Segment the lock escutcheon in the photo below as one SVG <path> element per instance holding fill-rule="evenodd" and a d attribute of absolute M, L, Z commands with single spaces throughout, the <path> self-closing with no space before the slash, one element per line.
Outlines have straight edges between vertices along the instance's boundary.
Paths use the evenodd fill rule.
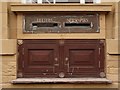
<path fill-rule="evenodd" d="M 70 59 L 67 57 L 66 56 L 65 61 L 68 61 Z"/>
<path fill-rule="evenodd" d="M 58 58 L 53 59 L 56 61 L 58 61 Z"/>
<path fill-rule="evenodd" d="M 62 78 L 66 77 L 65 76 L 65 75 L 62 71 L 60 74 L 59 72 L 59 77 Z"/>

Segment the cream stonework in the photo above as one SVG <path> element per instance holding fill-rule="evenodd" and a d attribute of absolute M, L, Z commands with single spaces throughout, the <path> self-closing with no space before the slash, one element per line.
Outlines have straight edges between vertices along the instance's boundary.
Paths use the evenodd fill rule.
<path fill-rule="evenodd" d="M 109 72 L 107 72 L 114 75 L 118 74 L 118 68 L 109 68 Z"/>
<path fill-rule="evenodd" d="M 2 52 L 0 54 L 9 54 L 9 55 L 15 55 L 16 54 L 16 48 L 18 48 L 16 47 L 16 40 L 15 39 L 4 39 L 1 41 L 2 42 Z M 16 47 L 16 48 L 15 47 Z"/>
<path fill-rule="evenodd" d="M 17 14 L 11 11 L 11 4 L 14 4 L 12 3 L 1 3 L 0 1 L 0 12 L 3 14 L 0 14 L 0 26 L 2 26 L 2 29 L 0 29 L 0 40 L 2 43 L 2 52 L 0 52 L 0 58 L 2 58 L 2 83 L 1 82 L 0 85 L 2 84 L 3 87 L 4 88 L 45 88 L 63 88 L 61 87 L 68 88 L 118 88 L 118 67 L 119 69 L 118 63 L 120 59 L 119 53 L 120 55 L 120 49 L 118 45 L 119 38 L 118 38 L 120 34 L 118 34 L 120 27 L 118 27 L 120 23 L 117 22 L 120 21 L 120 16 L 118 19 L 118 17 L 120 13 L 118 13 L 120 9 L 120 3 L 109 3 L 113 5 L 113 10 L 110 12 L 104 17 L 104 15 L 102 16 L 102 20 L 104 20 L 105 19 L 105 23 L 102 23 L 101 21 L 102 26 L 101 27 L 103 31 L 100 36 L 96 35 L 93 34 L 88 37 L 87 36 L 89 35 L 85 34 L 86 35 L 79 34 L 78 36 L 74 35 L 75 34 L 69 35 L 61 35 L 63 36 L 57 35 L 40 35 L 36 36 L 32 35 L 28 35 L 24 36 L 21 31 L 22 27 L 21 28 L 21 19 L 19 18 L 22 18 L 20 14 L 17 17 Z M 72 36 L 75 39 L 84 39 L 84 38 L 88 39 L 92 38 L 97 39 L 106 39 L 106 49 L 105 54 L 106 52 L 105 59 L 105 67 L 107 78 L 113 81 L 113 83 L 111 84 L 35 84 L 31 85 L 27 84 L 19 84 L 15 85 L 11 84 L 11 81 L 17 78 L 17 52 L 17 39 L 30 39 L 35 38 L 39 39 L 38 36 L 42 36 L 41 39 L 45 39 L 51 37 L 51 39 L 54 38 L 60 39 L 62 37 L 63 37 L 62 39 L 66 39 L 70 37 L 68 36 Z M 16 4 L 18 3 L 13 3 Z M 106 19 L 104 18 L 106 17 Z M 20 24 L 18 24 L 19 22 Z M 49 8 L 48 9 L 49 11 Z M 20 26 L 17 26 L 18 25 Z M 80 35 L 80 38 L 79 36 Z"/>

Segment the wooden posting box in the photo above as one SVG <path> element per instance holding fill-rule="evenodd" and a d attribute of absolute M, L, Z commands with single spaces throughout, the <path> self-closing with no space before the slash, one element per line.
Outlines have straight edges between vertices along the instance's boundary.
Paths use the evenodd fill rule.
<path fill-rule="evenodd" d="M 20 5 L 12 5 L 11 10 L 15 12 L 17 12 L 17 28 L 18 50 L 19 54 L 18 59 L 18 73 L 17 77 L 23 78 L 33 78 L 37 77 L 50 78 L 79 78 L 83 77 L 88 78 L 92 77 L 97 78 L 101 78 L 106 77 L 105 74 L 104 67 L 105 57 L 105 49 L 104 51 L 106 35 L 105 30 L 105 16 L 106 12 L 108 12 L 112 11 L 112 5 L 94 5 L 86 4 L 88 5 L 70 4 L 65 4 L 47 5 L 49 4 L 41 5 L 22 5 L 18 4 Z"/>

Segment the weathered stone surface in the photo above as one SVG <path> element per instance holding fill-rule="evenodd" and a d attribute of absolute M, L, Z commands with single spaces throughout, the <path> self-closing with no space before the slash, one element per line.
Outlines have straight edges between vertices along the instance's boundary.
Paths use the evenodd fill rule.
<path fill-rule="evenodd" d="M 2 83 L 9 83 L 13 80 L 16 79 L 16 76 L 3 76 L 2 79 Z"/>
<path fill-rule="evenodd" d="M 17 70 L 16 66 L 16 62 L 4 62 L 2 65 L 2 69 L 3 67 L 2 71 L 2 75 L 5 76 L 16 76 L 16 70 L 17 72 L 16 68 Z"/>
<path fill-rule="evenodd" d="M 13 79 L 11 83 L 15 84 L 19 83 L 24 84 L 22 83 L 26 84 L 31 83 L 31 84 L 38 83 L 78 83 L 89 84 L 94 83 L 99 84 L 103 83 L 107 84 L 111 84 L 112 82 L 112 81 L 105 78 L 19 78 L 15 80 L 14 81 Z"/>
<path fill-rule="evenodd" d="M 118 68 L 118 60 L 107 60 L 106 66 L 108 67 L 106 68 Z"/>
<path fill-rule="evenodd" d="M 2 85 L 4 89 L 5 88 L 118 88 L 118 83 L 108 84 L 14 84 L 6 83 Z"/>
<path fill-rule="evenodd" d="M 2 62 L 7 62 L 11 61 L 12 62 L 16 62 L 17 58 L 17 55 L 12 55 L 14 56 L 0 56 L 2 58 Z"/>
<path fill-rule="evenodd" d="M 120 51 L 119 53 L 120 49 L 118 46 L 118 42 L 120 42 L 120 40 L 112 39 L 107 39 L 106 42 L 107 40 L 106 44 L 107 42 L 107 52 L 110 54 L 120 54 Z"/>
<path fill-rule="evenodd" d="M 119 60 L 120 58 L 120 56 L 118 55 L 111 55 L 107 54 L 107 58 L 106 56 L 107 60 Z"/>
<path fill-rule="evenodd" d="M 109 72 L 107 73 L 114 74 L 118 74 L 118 68 L 109 68 Z"/>
<path fill-rule="evenodd" d="M 117 75 L 113 74 L 107 74 L 107 79 L 112 80 L 112 81 L 117 83 L 118 81 L 118 75 L 116 74 Z"/>
<path fill-rule="evenodd" d="M 1 43 L 2 41 L 2 53 L 1 51 L 0 55 L 5 55 L 3 56 L 8 55 L 15 55 L 16 53 L 16 46 L 17 42 L 16 44 L 16 39 L 2 39 Z"/>

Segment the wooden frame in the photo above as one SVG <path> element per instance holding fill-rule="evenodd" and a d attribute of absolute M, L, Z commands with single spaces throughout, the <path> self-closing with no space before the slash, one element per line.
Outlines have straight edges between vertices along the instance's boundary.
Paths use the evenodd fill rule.
<path fill-rule="evenodd" d="M 16 12 L 31 12 L 29 11 L 34 12 L 36 12 L 41 11 L 39 12 L 44 11 L 63 11 L 61 12 L 66 11 L 77 11 L 86 12 L 90 11 L 97 12 L 108 12 L 112 11 L 112 5 L 110 4 L 86 4 L 72 3 L 67 3 L 69 4 L 65 3 L 61 3 L 63 4 L 60 3 L 58 4 L 12 4 L 11 7 L 11 11 Z M 71 8 L 68 8 L 69 7 Z"/>
<path fill-rule="evenodd" d="M 104 70 L 104 40 L 19 40 L 18 43 L 18 51 L 20 55 L 18 57 L 18 77 L 21 78 L 33 78 L 37 77 L 46 78 L 72 78 L 79 78 L 83 77 L 90 78 L 88 77 L 101 78 L 105 78 L 106 76 Z"/>
<path fill-rule="evenodd" d="M 64 33 L 58 34 L 59 33 L 55 34 L 23 34 L 23 14 L 18 14 L 17 17 L 17 39 L 105 39 L 105 14 L 100 14 L 100 19 L 99 17 L 100 23 L 100 33 L 72 33 L 68 34 L 70 33 L 62 34 Z"/>

